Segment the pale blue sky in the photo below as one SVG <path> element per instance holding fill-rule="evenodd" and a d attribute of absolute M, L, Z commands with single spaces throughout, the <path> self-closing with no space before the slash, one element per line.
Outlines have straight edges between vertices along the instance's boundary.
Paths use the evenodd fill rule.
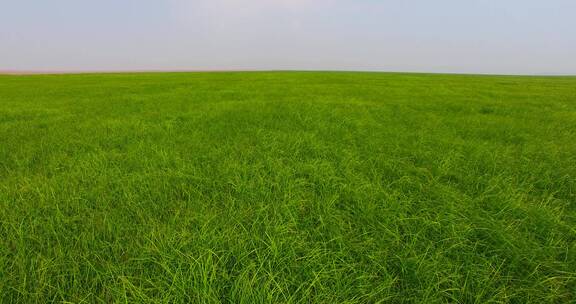
<path fill-rule="evenodd" d="M 0 70 L 78 71 L 85 70 L 175 70 L 247 69 L 364 70 L 524 74 L 576 74 L 576 0 L 290 0 L 0 0 Z"/>

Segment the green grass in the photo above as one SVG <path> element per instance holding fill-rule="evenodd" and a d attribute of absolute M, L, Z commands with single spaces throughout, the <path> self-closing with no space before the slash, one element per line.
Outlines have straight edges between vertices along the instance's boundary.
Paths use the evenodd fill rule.
<path fill-rule="evenodd" d="M 4 303 L 68 302 L 81 303 L 137 302 L 202 303 L 576 303 L 576 77 L 520 77 L 366 73 L 256 72 L 252 73 L 200 73 L 0 76 L 0 301 Z"/>

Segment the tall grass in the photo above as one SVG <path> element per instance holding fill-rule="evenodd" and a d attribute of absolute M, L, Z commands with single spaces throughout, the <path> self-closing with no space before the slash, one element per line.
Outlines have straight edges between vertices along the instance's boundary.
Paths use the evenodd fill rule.
<path fill-rule="evenodd" d="M 6 303 L 40 303 L 53 302 L 98 303 L 123 302 L 210 303 L 576 303 L 576 78 L 556 78 L 357 73 L 277 73 L 205 73 L 0 76 L 0 301 Z"/>

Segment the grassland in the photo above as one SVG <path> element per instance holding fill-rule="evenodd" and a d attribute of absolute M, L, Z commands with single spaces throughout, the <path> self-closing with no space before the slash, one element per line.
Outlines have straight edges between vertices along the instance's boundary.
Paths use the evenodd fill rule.
<path fill-rule="evenodd" d="M 4 303 L 68 302 L 81 303 L 138 302 L 201 303 L 576 303 L 576 77 L 517 77 L 363 73 L 257 72 L 253 73 L 200 73 L 0 76 L 0 301 Z"/>

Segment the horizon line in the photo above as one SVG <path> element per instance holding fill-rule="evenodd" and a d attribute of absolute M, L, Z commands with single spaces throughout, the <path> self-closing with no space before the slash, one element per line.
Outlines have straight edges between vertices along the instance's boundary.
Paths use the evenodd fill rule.
<path fill-rule="evenodd" d="M 501 73 L 479 72 L 441 72 L 419 71 L 414 71 L 363 69 L 248 69 L 244 68 L 240 69 L 225 69 L 216 68 L 212 69 L 101 69 L 81 69 L 77 70 L 73 69 L 69 70 L 40 70 L 14 69 L 0 70 L 0 75 L 24 76 L 29 75 L 70 75 L 93 74 L 134 74 L 157 73 L 224 73 L 228 72 L 232 73 L 241 72 L 325 72 L 378 73 L 403 74 L 428 74 L 441 75 L 500 76 L 521 76 L 544 77 L 576 77 L 576 73 L 572 74 L 560 73 Z"/>

